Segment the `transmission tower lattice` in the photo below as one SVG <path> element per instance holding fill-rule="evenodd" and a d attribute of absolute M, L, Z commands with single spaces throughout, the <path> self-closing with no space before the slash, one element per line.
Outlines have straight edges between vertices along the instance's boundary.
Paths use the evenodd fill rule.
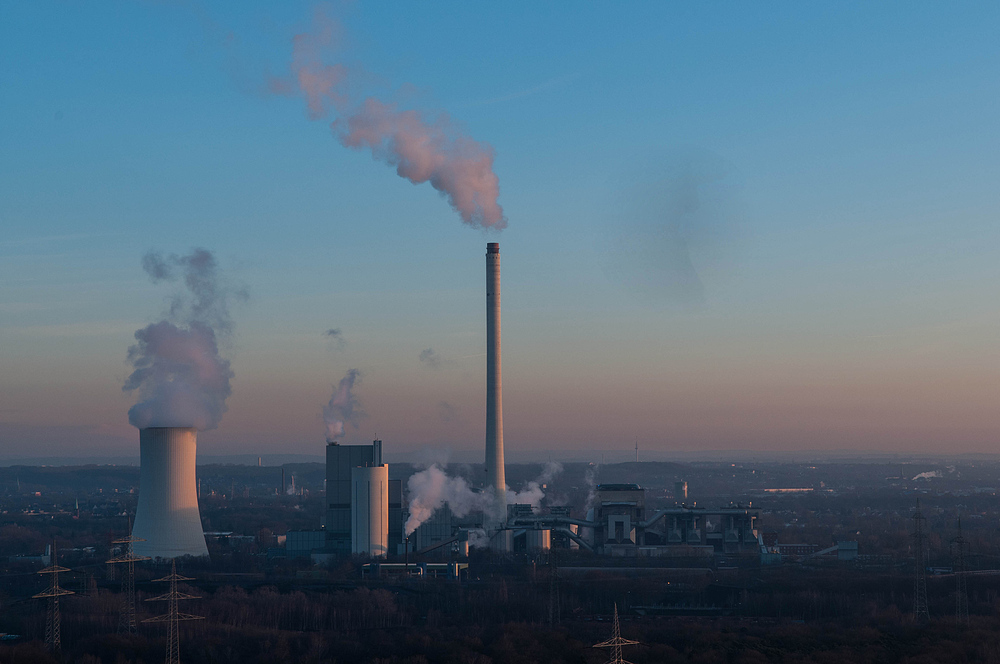
<path fill-rule="evenodd" d="M 594 645 L 595 648 L 611 648 L 611 657 L 606 664 L 632 664 L 623 658 L 622 653 L 622 646 L 633 645 L 639 645 L 638 641 L 629 640 L 621 638 L 617 604 L 614 605 L 613 629 L 613 634 L 611 639 Z"/>
<path fill-rule="evenodd" d="M 924 543 L 926 536 L 923 531 L 923 523 L 925 519 L 921 513 L 919 499 L 917 499 L 915 512 L 912 517 L 914 521 L 915 563 L 914 594 L 914 616 L 917 621 L 928 621 L 929 617 L 926 580 L 926 570 L 924 548 Z"/>
<path fill-rule="evenodd" d="M 105 561 L 113 568 L 118 564 L 124 564 L 125 570 L 121 579 L 121 593 L 123 597 L 123 601 L 119 618 L 118 634 L 136 634 L 137 630 L 135 586 L 135 563 L 151 559 L 147 556 L 135 556 L 132 543 L 145 541 L 144 539 L 132 537 L 130 525 L 130 534 L 125 538 L 114 540 L 112 544 L 125 544 L 125 550 L 123 554 Z"/>
<path fill-rule="evenodd" d="M 959 625 L 967 625 L 969 621 L 968 608 L 968 599 L 967 578 L 965 562 L 965 551 L 967 543 L 962 534 L 961 519 L 958 518 L 958 535 L 950 541 L 953 545 L 954 565 L 954 571 L 956 578 L 956 620 Z"/>
<path fill-rule="evenodd" d="M 61 619 L 59 603 L 59 597 L 76 594 L 59 586 L 59 573 L 64 572 L 71 572 L 68 568 L 57 566 L 57 554 L 55 544 L 52 545 L 52 552 L 51 565 L 39 571 L 38 574 L 50 574 L 50 586 L 44 591 L 33 596 L 33 598 L 48 598 L 45 640 L 47 647 L 53 652 L 58 652 L 61 648 Z"/>
<path fill-rule="evenodd" d="M 181 593 L 177 589 L 177 582 L 194 580 L 192 578 L 180 576 L 176 572 L 176 561 L 172 560 L 171 575 L 153 581 L 156 582 L 169 582 L 169 593 L 150 598 L 145 601 L 168 601 L 168 613 L 144 620 L 143 623 L 168 623 L 168 639 L 165 664 L 179 664 L 179 634 L 178 625 L 179 621 L 186 621 L 203 619 L 205 617 L 178 612 L 178 600 L 198 599 L 199 596 Z"/>

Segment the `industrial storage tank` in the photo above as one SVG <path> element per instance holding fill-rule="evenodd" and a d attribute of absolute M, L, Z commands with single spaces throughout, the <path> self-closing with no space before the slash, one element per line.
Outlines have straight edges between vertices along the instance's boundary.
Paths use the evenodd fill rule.
<path fill-rule="evenodd" d="M 136 555 L 157 558 L 174 558 L 187 555 L 208 556 L 199 509 L 196 476 L 196 429 L 187 427 L 152 427 L 140 430 L 140 481 L 138 502 L 132 536 L 141 540 L 134 543 L 133 550 Z"/>
<path fill-rule="evenodd" d="M 388 464 L 352 468 L 351 474 L 352 500 L 351 531 L 352 553 L 369 555 L 373 557 L 385 557 L 388 551 L 388 520 L 389 489 Z"/>
<path fill-rule="evenodd" d="M 530 551 L 551 551 L 551 529 L 528 529 L 526 532 L 526 548 Z"/>

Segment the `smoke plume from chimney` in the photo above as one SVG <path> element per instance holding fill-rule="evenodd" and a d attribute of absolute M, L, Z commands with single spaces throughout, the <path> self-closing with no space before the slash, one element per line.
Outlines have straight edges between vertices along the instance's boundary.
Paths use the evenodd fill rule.
<path fill-rule="evenodd" d="M 328 403 L 323 409 L 323 415 L 327 430 L 327 440 L 332 443 L 344 434 L 344 426 L 347 422 L 357 428 L 357 421 L 364 415 L 357 398 L 353 393 L 353 389 L 362 374 L 356 369 L 350 369 L 334 388 L 333 393 Z"/>
<path fill-rule="evenodd" d="M 152 427 L 193 427 L 202 430 L 215 429 L 226 410 L 226 400 L 231 392 L 230 380 L 233 376 L 229 361 L 220 355 L 219 340 L 232 334 L 232 322 L 229 312 L 229 301 L 234 298 L 245 299 L 245 293 L 228 287 L 220 280 L 214 255 L 205 249 L 197 249 L 187 256 L 165 256 L 151 252 L 143 258 L 143 266 L 153 282 L 183 280 L 185 291 L 172 297 L 169 311 L 165 319 L 141 329 L 135 333 L 136 344 L 129 348 L 128 360 L 134 369 L 122 387 L 125 392 L 138 391 L 139 400 L 129 411 L 129 423 L 141 429 Z"/>
<path fill-rule="evenodd" d="M 376 159 L 395 167 L 398 175 L 416 184 L 428 182 L 446 198 L 465 223 L 476 228 L 501 230 L 508 223 L 498 202 L 499 180 L 493 169 L 494 151 L 492 147 L 469 137 L 445 113 L 429 113 L 423 110 L 402 108 L 398 103 L 357 93 L 364 76 L 341 63 L 329 63 L 326 59 L 334 49 L 339 23 L 318 12 L 312 30 L 295 36 L 293 40 L 293 54 L 288 77 L 269 79 L 267 90 L 273 94 L 303 96 L 311 120 L 319 120 L 334 114 L 331 129 L 342 145 L 354 149 L 368 149 Z"/>

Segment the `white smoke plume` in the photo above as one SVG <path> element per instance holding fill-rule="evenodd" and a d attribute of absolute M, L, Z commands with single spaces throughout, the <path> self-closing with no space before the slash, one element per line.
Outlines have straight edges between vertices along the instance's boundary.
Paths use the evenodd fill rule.
<path fill-rule="evenodd" d="M 588 468 L 585 474 L 585 480 L 588 486 L 588 493 L 585 505 L 585 513 L 595 506 L 597 498 L 597 493 L 596 489 L 597 485 L 596 476 L 600 466 L 593 466 Z"/>
<path fill-rule="evenodd" d="M 468 536 L 469 546 L 473 548 L 478 548 L 485 549 L 489 548 L 490 540 L 484 529 L 470 529 L 468 532 Z"/>
<path fill-rule="evenodd" d="M 508 488 L 506 492 L 507 504 L 529 504 L 535 507 L 539 507 L 542 500 L 546 495 L 542 485 L 547 485 L 555 477 L 562 472 L 563 467 L 560 463 L 550 461 L 546 463 L 540 476 L 537 478 L 526 483 L 523 489 L 517 493 Z"/>
<path fill-rule="evenodd" d="M 226 410 L 226 400 L 231 393 L 230 382 L 233 376 L 229 360 L 221 357 L 218 341 L 231 335 L 232 324 L 228 303 L 233 299 L 245 299 L 247 293 L 227 286 L 219 277 L 214 255 L 205 249 L 196 249 L 187 256 L 166 256 L 151 252 L 142 259 L 143 266 L 153 282 L 182 280 L 187 291 L 173 296 L 166 319 L 142 328 L 135 333 L 136 343 L 128 349 L 128 361 L 134 368 L 123 387 L 124 392 L 138 391 L 138 401 L 129 411 L 129 422 L 140 429 L 159 426 L 195 427 L 200 430 L 215 429 Z"/>
<path fill-rule="evenodd" d="M 407 484 L 409 500 L 409 517 L 404 528 L 407 536 L 432 516 L 434 512 L 447 504 L 455 516 L 462 517 L 474 511 L 482 511 L 501 519 L 506 515 L 497 515 L 498 505 L 492 492 L 477 492 L 472 490 L 464 478 L 448 476 L 441 466 L 436 463 L 410 477 Z M 564 469 L 561 464 L 548 461 L 539 477 L 527 483 L 520 493 L 507 489 L 507 503 L 529 504 L 538 507 L 545 495 L 542 485 L 547 484 Z"/>
<path fill-rule="evenodd" d="M 439 465 L 433 464 L 424 470 L 411 475 L 407 483 L 409 502 L 409 516 L 404 527 L 405 533 L 408 537 L 437 510 L 447 504 L 455 516 L 462 517 L 473 511 L 488 510 L 492 501 L 492 494 L 473 492 L 463 477 L 449 477 Z"/>
<path fill-rule="evenodd" d="M 344 434 L 345 422 L 357 428 L 359 419 L 364 415 L 357 398 L 353 393 L 353 389 L 362 375 L 358 369 L 350 369 L 334 388 L 333 393 L 328 403 L 323 409 L 323 415 L 327 431 L 327 440 L 331 442 L 336 440 Z"/>
<path fill-rule="evenodd" d="M 423 110 L 402 108 L 399 103 L 359 94 L 358 89 L 364 76 L 341 63 L 327 61 L 335 47 L 340 27 L 338 23 L 322 13 L 317 13 L 312 30 L 295 36 L 288 77 L 270 79 L 267 88 L 271 94 L 298 95 L 305 99 L 310 119 L 319 120 L 334 115 L 330 128 L 344 147 L 370 150 L 374 158 L 395 167 L 398 175 L 416 184 L 428 182 L 447 199 L 465 223 L 476 228 L 502 230 L 508 223 L 499 204 L 499 180 L 493 169 L 494 151 L 492 147 L 469 137 L 444 113 L 430 114 Z"/>

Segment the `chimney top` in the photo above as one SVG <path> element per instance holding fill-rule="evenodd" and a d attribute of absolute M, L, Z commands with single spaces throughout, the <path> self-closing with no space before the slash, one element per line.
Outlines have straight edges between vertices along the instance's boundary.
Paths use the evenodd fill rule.
<path fill-rule="evenodd" d="M 499 254 L 499 243 L 492 242 L 487 244 L 487 254 Z"/>

